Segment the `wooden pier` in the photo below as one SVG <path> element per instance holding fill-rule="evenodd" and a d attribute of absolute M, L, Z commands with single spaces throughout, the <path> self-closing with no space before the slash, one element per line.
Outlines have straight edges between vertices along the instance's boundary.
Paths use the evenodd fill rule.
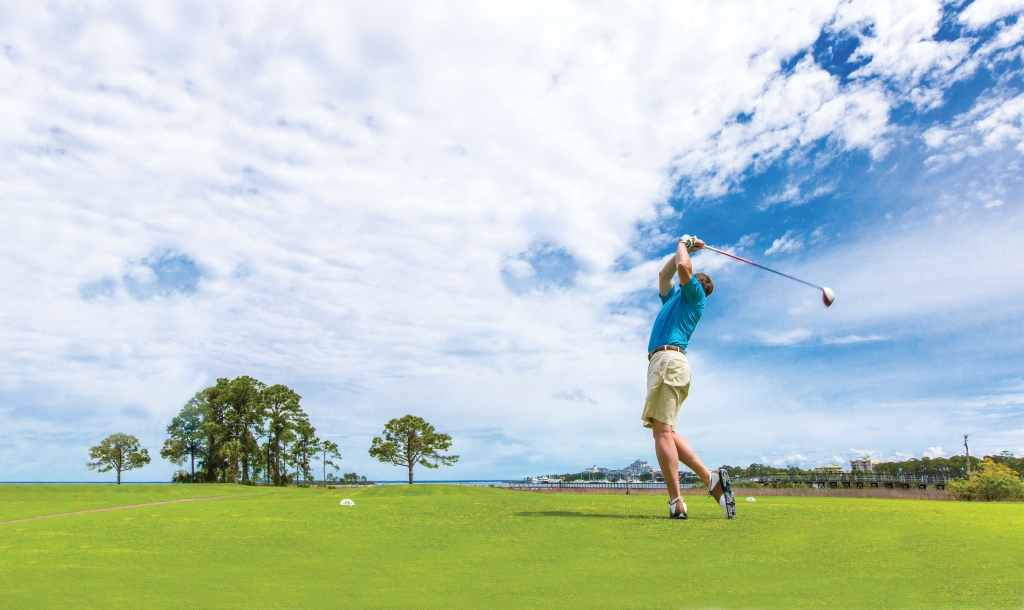
<path fill-rule="evenodd" d="M 829 489 L 918 489 L 923 490 L 931 487 L 938 490 L 944 490 L 948 481 L 957 478 L 944 475 L 894 475 L 854 472 L 852 473 L 824 473 L 800 475 L 779 474 L 754 477 L 739 477 L 732 479 L 733 483 L 752 483 L 767 487 L 783 487 L 804 486 L 808 488 Z M 522 482 L 509 482 L 503 485 L 510 489 L 527 491 L 578 490 L 619 490 L 627 494 L 632 490 L 665 490 L 665 482 L 631 482 L 584 481 L 535 483 L 528 481 Z M 692 475 L 680 485 L 685 489 L 704 486 Z"/>
<path fill-rule="evenodd" d="M 898 489 L 926 489 L 930 486 L 940 490 L 945 489 L 947 482 L 954 478 L 947 475 L 913 475 L 903 474 L 893 475 L 859 472 L 849 473 L 821 473 L 802 475 L 778 474 L 733 479 L 738 482 L 757 483 L 767 487 L 778 487 L 784 485 L 805 485 L 809 487 L 838 489 L 842 488 L 851 489 L 877 488 Z"/>

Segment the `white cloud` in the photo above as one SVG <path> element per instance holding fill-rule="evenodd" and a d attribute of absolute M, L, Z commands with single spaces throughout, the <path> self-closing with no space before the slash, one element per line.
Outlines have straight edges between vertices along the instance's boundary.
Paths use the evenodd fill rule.
<path fill-rule="evenodd" d="M 870 335 L 866 336 L 853 335 L 849 335 L 842 337 L 824 338 L 821 343 L 827 344 L 840 345 L 879 341 L 887 340 L 887 337 L 880 335 Z"/>
<path fill-rule="evenodd" d="M 798 63 L 791 74 L 776 74 L 744 110 L 751 114 L 750 121 L 729 123 L 705 143 L 680 156 L 676 166 L 679 173 L 700 178 L 695 187 L 696 194 L 704 196 L 718 196 L 728 191 L 748 167 L 764 168 L 795 147 L 807 146 L 822 138 L 830 137 L 837 141 L 843 149 L 866 149 L 875 157 L 881 157 L 889 147 L 884 138 L 888 131 L 889 106 L 882 91 L 870 84 L 842 90 L 837 80 L 808 57 Z"/>
<path fill-rule="evenodd" d="M 563 390 L 552 394 L 552 398 L 559 400 L 574 402 L 588 402 L 592 404 L 597 404 L 595 400 L 590 397 L 582 390 L 576 389 L 577 390 L 569 391 Z"/>
<path fill-rule="evenodd" d="M 976 30 L 983 28 L 994 21 L 1024 11 L 1024 0 L 975 0 L 959 16 L 959 21 Z"/>
<path fill-rule="evenodd" d="M 937 446 L 935 447 L 929 447 L 927 451 L 923 452 L 923 456 L 933 459 L 937 458 L 946 457 L 946 453 L 942 449 L 942 448 Z"/>
<path fill-rule="evenodd" d="M 821 243 L 827 240 L 826 232 L 823 226 L 819 226 L 812 232 L 809 238 L 809 242 L 813 245 Z"/>
<path fill-rule="evenodd" d="M 758 331 L 756 334 L 760 342 L 766 345 L 777 346 L 785 346 L 794 345 L 806 342 L 812 335 L 811 330 L 800 328 L 779 332 Z"/>
<path fill-rule="evenodd" d="M 868 457 L 879 461 L 883 461 L 883 452 L 875 450 L 856 449 L 851 447 L 847 454 L 853 458 Z"/>
<path fill-rule="evenodd" d="M 1015 144 L 1017 149 L 1024 152 L 1024 94 L 1008 99 L 995 101 L 987 108 L 979 108 L 971 114 L 982 115 L 973 121 L 973 129 L 981 135 L 984 147 L 991 149 L 997 149 L 1009 142 Z"/>
<path fill-rule="evenodd" d="M 803 248 L 804 245 L 802 239 L 798 236 L 796 231 L 791 230 L 786 232 L 783 236 L 773 241 L 772 246 L 765 251 L 765 255 L 783 254 L 793 252 Z"/>
<path fill-rule="evenodd" d="M 924 131 L 923 138 L 929 148 L 937 148 L 944 144 L 950 137 L 953 132 L 940 126 L 936 126 Z"/>
<path fill-rule="evenodd" d="M 753 247 L 756 243 L 757 233 L 750 233 L 742 236 L 736 243 L 734 248 L 738 253 Z"/>
<path fill-rule="evenodd" d="M 790 202 L 795 201 L 800 199 L 801 193 L 799 186 L 794 184 L 789 184 L 783 191 L 767 197 L 763 201 L 761 205 L 764 208 L 779 203 Z"/>
<path fill-rule="evenodd" d="M 1018 151 L 1024 153 L 1024 94 L 1010 95 L 1005 90 L 998 88 L 981 97 L 969 111 L 959 114 L 947 126 L 934 126 L 925 131 L 922 136 L 927 146 L 938 151 L 927 162 L 936 169 L 962 162 L 965 158 L 978 156 L 986 152 L 1001 149 L 1008 145 L 1014 146 Z"/>
<path fill-rule="evenodd" d="M 969 74 L 971 69 L 959 70 L 970 50 L 970 43 L 966 40 L 938 41 L 933 38 L 937 32 L 944 7 L 939 0 L 915 0 L 895 3 L 881 2 L 846 2 L 839 6 L 832 30 L 854 32 L 860 35 L 861 44 L 854 57 L 869 61 L 851 76 L 862 78 L 881 76 L 891 83 L 899 83 L 889 93 L 895 97 L 909 100 L 919 107 L 933 107 L 942 103 L 941 88 Z"/>
<path fill-rule="evenodd" d="M 767 197 L 758 205 L 759 209 L 764 210 L 774 205 L 781 203 L 786 203 L 790 205 L 801 205 L 818 198 L 829 194 L 835 191 L 835 184 L 829 184 L 819 185 L 809 190 L 802 189 L 801 185 L 790 183 L 783 190 Z"/>

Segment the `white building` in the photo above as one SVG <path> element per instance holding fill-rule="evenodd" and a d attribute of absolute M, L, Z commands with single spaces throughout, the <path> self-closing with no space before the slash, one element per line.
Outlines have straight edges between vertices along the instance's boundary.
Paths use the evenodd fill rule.
<path fill-rule="evenodd" d="M 864 456 L 859 459 L 854 459 L 850 460 L 851 471 L 854 472 L 858 471 L 865 472 L 874 472 L 874 465 L 880 463 L 876 460 L 874 460 L 867 456 Z"/>
<path fill-rule="evenodd" d="M 637 476 L 654 472 L 653 470 L 647 462 L 643 460 L 638 459 L 621 471 L 625 474 L 628 474 L 632 476 Z"/>

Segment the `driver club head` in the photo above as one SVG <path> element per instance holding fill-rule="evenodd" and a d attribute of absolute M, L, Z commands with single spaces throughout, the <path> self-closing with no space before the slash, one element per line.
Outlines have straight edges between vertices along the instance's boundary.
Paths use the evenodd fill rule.
<path fill-rule="evenodd" d="M 822 301 L 826 307 L 830 307 L 833 303 L 835 299 L 834 293 L 831 289 L 827 287 L 822 287 Z"/>

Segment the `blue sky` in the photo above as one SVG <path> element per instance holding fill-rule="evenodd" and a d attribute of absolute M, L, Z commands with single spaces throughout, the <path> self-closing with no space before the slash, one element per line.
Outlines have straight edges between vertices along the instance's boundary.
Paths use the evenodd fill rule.
<path fill-rule="evenodd" d="M 146 3 L 145 7 L 87 3 L 76 8 L 15 2 L 0 8 L 1 230 L 0 455 L 5 480 L 102 480 L 84 467 L 87 448 L 112 431 L 135 433 L 155 455 L 167 422 L 193 393 L 219 378 L 245 374 L 296 388 L 319 433 L 340 443 L 344 467 L 383 480 L 402 476 L 365 455 L 371 439 L 390 417 L 416 413 L 454 436 L 459 465 L 428 477 L 509 478 L 654 458 L 648 433 L 640 427 L 647 337 L 657 306 L 656 273 L 683 232 L 836 290 L 836 304 L 826 310 L 813 290 L 707 252 L 694 258 L 718 286 L 690 347 L 695 381 L 678 427 L 710 464 L 763 462 L 806 467 L 868 454 L 880 459 L 956 454 L 966 432 L 976 453 L 1024 452 L 1024 309 L 1022 174 L 1024 155 L 1024 1 L 919 2 L 605 3 L 413 6 L 405 4 Z M 158 459 L 131 480 L 167 479 L 175 467 Z"/>

